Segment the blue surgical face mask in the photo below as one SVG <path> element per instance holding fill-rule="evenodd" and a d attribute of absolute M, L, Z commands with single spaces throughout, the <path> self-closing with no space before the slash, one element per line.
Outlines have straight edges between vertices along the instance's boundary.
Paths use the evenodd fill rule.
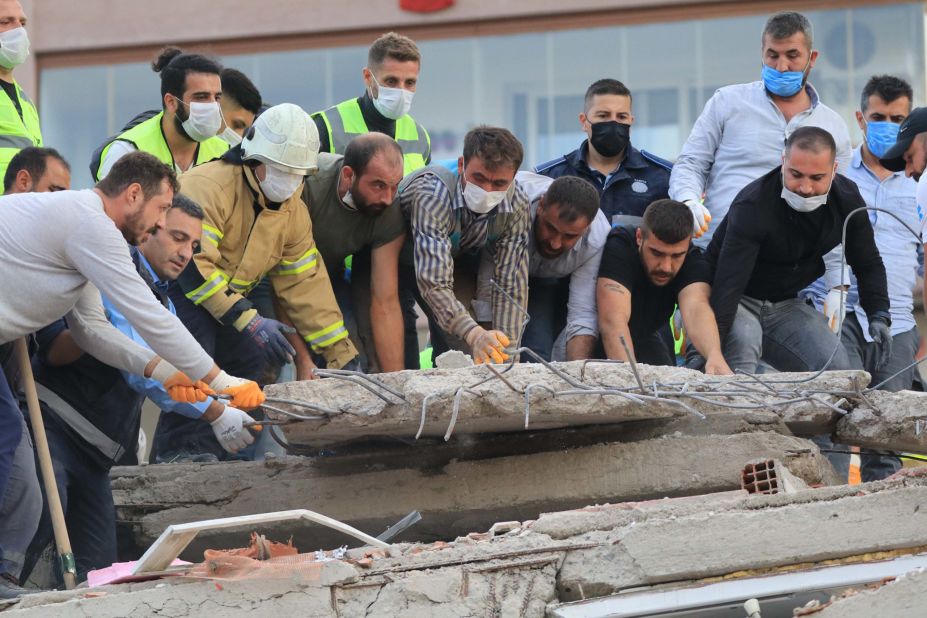
<path fill-rule="evenodd" d="M 762 68 L 762 78 L 765 88 L 770 92 L 775 95 L 783 97 L 790 97 L 796 94 L 801 90 L 804 80 L 805 75 L 804 71 L 791 71 L 781 72 L 763 63 Z"/>
<path fill-rule="evenodd" d="M 878 158 L 881 158 L 896 141 L 899 131 L 900 125 L 892 122 L 884 121 L 871 121 L 867 122 L 866 135 L 866 144 L 869 151 Z"/>

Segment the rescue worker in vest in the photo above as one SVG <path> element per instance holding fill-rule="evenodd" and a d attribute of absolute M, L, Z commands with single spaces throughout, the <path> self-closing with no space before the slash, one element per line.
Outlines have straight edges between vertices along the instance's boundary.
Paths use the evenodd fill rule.
<path fill-rule="evenodd" d="M 402 268 L 414 272 L 418 286 L 418 302 L 428 317 L 434 358 L 451 348 L 469 349 L 475 363 L 502 362 L 509 358 L 505 349 L 519 340 L 525 318 L 528 295 L 528 267 L 529 205 L 526 193 L 514 177 L 523 160 L 523 146 L 512 133 L 502 128 L 478 126 L 465 135 L 463 154 L 457 161 L 457 174 L 440 165 L 426 167 L 406 177 L 400 187 L 400 205 L 412 231 L 401 258 Z M 467 307 L 474 295 L 482 250 L 490 250 L 495 265 L 491 306 L 492 321 L 485 328 L 477 323 Z"/>
<path fill-rule="evenodd" d="M 43 144 L 38 114 L 35 105 L 18 84 L 13 76 L 14 69 L 25 61 L 29 55 L 30 42 L 25 28 L 27 20 L 20 2 L 16 0 L 0 0 L 0 84 L 6 96 L 0 96 L 0 178 L 4 177 L 8 165 L 13 156 L 22 148 L 32 146 L 39 146 Z"/>
<path fill-rule="evenodd" d="M 21 578 L 21 573 L 27 549 L 37 529 L 43 506 L 43 499 L 37 476 L 34 448 L 24 415 L 20 415 L 22 435 L 13 456 L 9 479 L 6 490 L 0 498 L 0 546 L 3 550 L 0 559 L 0 599 L 16 595 Z M 48 148 L 28 147 L 19 151 L 11 160 L 4 177 L 4 195 L 37 192 L 42 193 L 68 189 L 70 185 L 69 165 L 57 151 Z M 0 375 L 0 379 L 7 379 L 13 391 L 18 390 L 15 377 L 19 370 L 12 348 L 12 342 L 0 346 L 0 356 L 6 376 Z"/>
<path fill-rule="evenodd" d="M 10 162 L 3 179 L 4 194 L 34 192 L 52 192 L 70 189 L 70 167 L 59 152 L 53 148 L 27 147 L 17 153 Z"/>
<path fill-rule="evenodd" d="M 312 115 L 320 136 L 320 152 L 343 154 L 348 143 L 358 135 L 370 132 L 384 133 L 398 142 L 404 154 L 404 174 L 408 174 L 430 163 L 431 157 L 430 139 L 426 130 L 409 115 L 419 76 L 421 56 L 415 41 L 391 31 L 377 38 L 368 51 L 368 63 L 362 72 L 366 91 L 361 97 L 349 99 L 325 110 Z"/>
<path fill-rule="evenodd" d="M 63 319 L 37 332 L 39 350 L 33 359 L 38 393 L 43 406 L 43 419 L 50 446 L 58 489 L 73 544 L 79 580 L 90 570 L 106 567 L 116 561 L 116 523 L 109 471 L 114 464 L 134 463 L 143 402 L 147 396 L 164 409 L 209 422 L 216 436 L 227 450 L 236 451 L 254 440 L 244 424 L 254 421 L 246 413 L 212 399 L 193 405 L 170 401 L 159 382 L 120 371 L 83 352 L 74 342 Z M 180 274 L 199 246 L 203 212 L 193 201 L 178 193 L 167 213 L 164 226 L 130 251 L 138 273 L 158 301 L 173 312 L 167 293 L 168 284 Z M 27 577 L 40 554 L 54 537 L 47 508 L 29 549 L 22 576 Z M 112 303 L 103 298 L 107 317 L 115 327 L 141 345 L 147 344 Z"/>
<path fill-rule="evenodd" d="M 180 49 L 169 47 L 163 50 L 152 64 L 152 69 L 160 74 L 162 107 L 161 112 L 120 134 L 103 147 L 99 158 L 95 157 L 91 164 L 91 173 L 97 181 L 106 176 L 114 163 L 127 153 L 139 150 L 150 153 L 169 166 L 179 175 L 193 167 L 221 156 L 228 148 L 228 144 L 217 136 L 223 125 L 223 117 L 219 102 L 222 96 L 221 67 L 216 61 L 201 55 L 183 53 Z"/>
<path fill-rule="evenodd" d="M 136 245 L 164 226 L 165 216 L 178 186 L 173 171 L 149 154 L 139 152 L 128 155 L 114 165 L 112 173 L 92 190 L 18 194 L 2 197 L 0 207 L 0 285 L 17 293 L 0 296 L 0 345 L 29 334 L 65 315 L 76 343 L 93 356 L 117 368 L 160 381 L 174 400 L 197 402 L 216 392 L 230 396 L 235 407 L 251 409 L 263 403 L 263 395 L 256 383 L 231 376 L 219 368 L 176 318 L 153 297 L 132 263 L 126 243 Z M 4 493 L 9 478 L 12 457 L 21 437 L 21 413 L 5 380 L 0 380 L 0 496 Z M 158 353 L 135 343 L 112 326 L 105 317 L 100 295 L 102 291 Z M 23 593 L 2 585 L 0 593 L 12 596 Z"/>
<path fill-rule="evenodd" d="M 367 65 L 362 72 L 365 90 L 361 97 L 350 99 L 313 115 L 320 137 L 320 151 L 344 155 L 348 143 L 357 136 L 369 132 L 381 132 L 395 139 L 404 153 L 404 176 L 431 163 L 430 138 L 425 128 L 416 122 L 409 113 L 418 84 L 421 61 L 419 49 L 412 39 L 391 31 L 377 38 L 369 48 Z M 416 284 L 413 278 L 400 277 L 400 300 L 403 312 L 404 325 L 405 369 L 419 369 L 419 361 L 415 303 Z M 353 257 L 352 279 L 360 279 L 359 286 L 364 286 L 363 275 L 370 271 L 370 252 L 363 251 Z M 371 338 L 370 328 L 362 319 L 359 324 L 363 338 Z"/>
<path fill-rule="evenodd" d="M 300 197 L 304 177 L 317 169 L 318 135 L 313 122 L 299 106 L 286 103 L 271 107 L 259 116 L 240 144 L 218 160 L 198 167 L 183 175 L 182 192 L 199 204 L 205 211 L 201 249 L 170 291 L 178 315 L 200 344 L 260 383 L 273 382 L 280 368 L 296 354 L 284 335 L 289 326 L 258 314 L 246 296 L 261 279 L 269 274 L 275 295 L 303 340 L 333 368 L 342 368 L 357 356 L 335 299 L 324 264 L 315 245 L 308 209 Z M 162 415 L 153 446 L 156 459 L 166 461 L 208 454 L 224 457 L 224 451 L 208 429 L 178 414 Z"/>
<path fill-rule="evenodd" d="M 403 324 L 398 292 L 398 271 L 399 255 L 405 239 L 405 225 L 399 205 L 394 200 L 402 175 L 402 151 L 393 139 L 378 133 L 369 133 L 352 140 L 345 149 L 345 156 L 320 153 L 318 172 L 306 178 L 303 199 L 308 206 L 313 228 L 313 235 L 353 341 L 365 358 L 365 371 L 398 371 L 404 369 L 403 346 Z M 344 258 L 365 249 L 371 252 L 371 272 L 361 278 L 355 269 L 349 284 L 345 279 Z M 310 379 L 312 364 L 305 345 L 296 346 L 297 379 Z M 372 341 L 361 338 L 354 324 L 361 321 L 364 313 L 368 314 L 372 332 Z"/>
<path fill-rule="evenodd" d="M 223 119 L 223 125 L 218 137 L 231 146 L 239 144 L 245 132 L 251 125 L 263 106 L 261 94 L 251 80 L 242 72 L 233 68 L 223 67 L 220 74 L 222 89 L 222 95 L 219 101 Z M 120 132 L 104 141 L 92 154 L 90 167 L 92 176 L 96 176 L 104 150 L 122 134 L 161 113 L 157 110 L 147 110 L 138 114 L 125 125 Z"/>
<path fill-rule="evenodd" d="M 632 147 L 630 137 L 631 127 L 634 121 L 631 91 L 621 82 L 614 79 L 600 79 L 588 87 L 584 100 L 584 111 L 579 114 L 580 125 L 587 138 L 577 150 L 536 167 L 536 172 L 556 179 L 562 176 L 577 176 L 589 181 L 596 187 L 601 197 L 601 208 L 611 224 L 639 225 L 645 209 L 653 201 L 666 198 L 672 164 L 664 159 Z"/>

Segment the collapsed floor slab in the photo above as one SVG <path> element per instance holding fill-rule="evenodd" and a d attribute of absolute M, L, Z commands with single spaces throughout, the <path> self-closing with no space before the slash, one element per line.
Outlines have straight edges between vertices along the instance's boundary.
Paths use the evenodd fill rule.
<path fill-rule="evenodd" d="M 169 525 L 205 519 L 301 508 L 321 512 L 375 535 L 412 510 L 421 511 L 423 518 L 404 538 L 420 540 L 448 539 L 472 530 L 486 529 L 496 521 L 534 519 L 542 512 L 574 508 L 590 504 L 698 494 L 739 489 L 742 465 L 757 457 L 781 459 L 806 482 L 816 484 L 835 482 L 830 466 L 810 441 L 766 431 L 731 435 L 687 436 L 679 434 L 634 442 L 585 445 L 562 450 L 471 460 L 449 460 L 422 467 L 415 448 L 407 448 L 404 466 L 385 470 L 382 465 L 344 466 L 336 459 L 288 458 L 266 462 L 242 462 L 219 464 L 173 464 L 113 469 L 112 482 L 122 543 L 129 557 L 136 557 Z M 337 546 L 349 540 L 321 528 L 304 527 L 286 532 L 295 535 L 298 548 Z M 199 536 L 186 555 L 195 555 L 210 544 L 227 543 L 236 535 Z"/>
<path fill-rule="evenodd" d="M 542 617 L 551 603 L 593 598 L 654 585 L 663 589 L 841 564 L 881 560 L 927 552 L 927 477 L 900 478 L 857 486 L 807 490 L 789 495 L 721 495 L 595 507 L 575 511 L 546 514 L 534 522 L 503 527 L 498 535 L 477 533 L 448 544 L 392 546 L 386 555 L 352 549 L 345 560 L 311 563 L 316 566 L 285 570 L 286 577 L 269 577 L 281 563 L 248 563 L 249 569 L 224 570 L 221 563 L 200 565 L 194 572 L 216 574 L 206 581 L 184 582 L 168 579 L 159 584 L 108 587 L 92 591 L 75 591 L 24 599 L 10 616 L 78 615 L 109 616 L 192 616 L 218 612 L 227 617 L 250 613 L 289 615 L 296 607 L 300 616 L 392 616 L 401 615 L 468 616 L 505 615 Z M 868 613 L 834 613 L 821 615 L 916 615 L 879 610 Z M 922 584 L 913 578 L 915 594 Z"/>
<path fill-rule="evenodd" d="M 815 618 L 871 618 L 875 616 L 894 617 L 912 617 L 924 614 L 927 600 L 927 572 L 920 571 L 911 573 L 884 584 L 861 589 L 856 589 L 835 600 L 818 611 L 799 614 L 797 615 Z"/>
<path fill-rule="evenodd" d="M 270 385 L 266 389 L 272 419 L 315 418 L 285 426 L 284 431 L 292 443 L 317 447 L 373 437 L 444 437 L 457 433 L 492 433 L 544 429 L 748 410 L 772 410 L 805 435 L 829 432 L 846 405 L 846 398 L 829 392 L 852 393 L 868 385 L 869 375 L 861 371 L 826 372 L 822 374 L 789 374 L 789 378 L 768 379 L 765 385 L 750 376 L 711 377 L 683 368 L 639 365 L 636 374 L 629 364 L 594 361 L 547 364 L 520 363 L 501 369 L 486 365 L 465 368 L 398 372 L 369 377 L 335 372 L 327 379 Z"/>

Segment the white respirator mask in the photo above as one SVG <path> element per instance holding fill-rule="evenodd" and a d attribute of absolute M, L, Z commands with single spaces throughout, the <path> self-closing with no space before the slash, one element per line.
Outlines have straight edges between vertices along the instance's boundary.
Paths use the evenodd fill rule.
<path fill-rule="evenodd" d="M 794 210 L 798 212 L 805 213 L 811 212 L 826 204 L 833 181 L 833 176 L 825 194 L 806 197 L 800 195 L 788 189 L 783 178 L 783 188 L 781 194 L 782 199 Z"/>
<path fill-rule="evenodd" d="M 217 135 L 223 123 L 221 109 L 218 102 L 196 102 L 186 103 L 175 96 L 175 100 L 188 107 L 188 118 L 182 122 L 182 127 L 189 137 L 197 142 L 203 142 Z"/>
<path fill-rule="evenodd" d="M 294 195 L 302 182 L 304 177 L 302 174 L 285 171 L 271 165 L 265 164 L 266 175 L 264 180 L 259 182 L 262 191 L 266 199 L 271 202 L 278 203 L 283 203 Z"/>
<path fill-rule="evenodd" d="M 382 87 L 371 72 L 371 76 L 378 89 L 378 96 L 373 99 L 373 103 L 378 112 L 385 117 L 394 120 L 396 120 L 409 113 L 414 95 L 414 92 L 400 88 Z"/>
<path fill-rule="evenodd" d="M 30 45 L 28 35 L 24 27 L 19 27 L 0 33 L 0 66 L 7 69 L 12 69 L 22 64 L 29 57 Z"/>
<path fill-rule="evenodd" d="M 242 142 L 243 138 L 234 130 L 227 126 L 223 131 L 218 137 L 227 143 L 230 147 L 234 147 L 238 145 Z"/>
<path fill-rule="evenodd" d="M 468 209 L 477 214 L 485 214 L 489 212 L 504 200 L 508 194 L 508 190 L 504 191 L 487 191 L 472 182 L 467 182 L 463 192 L 464 202 Z"/>

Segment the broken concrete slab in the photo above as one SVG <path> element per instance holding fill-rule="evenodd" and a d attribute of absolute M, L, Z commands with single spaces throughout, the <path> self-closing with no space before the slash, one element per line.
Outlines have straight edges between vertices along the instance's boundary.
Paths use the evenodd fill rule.
<path fill-rule="evenodd" d="M 328 379 L 269 385 L 265 390 L 271 406 L 270 417 L 281 420 L 292 414 L 322 418 L 284 426 L 287 439 L 296 444 L 322 446 L 372 437 L 412 438 L 417 435 L 440 438 L 455 433 L 489 433 L 523 431 L 527 428 L 540 429 L 753 410 L 775 412 L 808 435 L 830 430 L 840 413 L 841 397 L 826 394 L 830 391 L 849 392 L 868 383 L 870 375 L 861 371 L 826 372 L 822 374 L 789 374 L 789 378 L 768 379 L 764 386 L 751 376 L 710 377 L 684 368 L 640 365 L 636 376 L 628 364 L 597 361 L 576 361 L 549 365 L 522 363 L 507 368 L 484 365 L 464 368 L 398 372 L 367 377 L 334 372 Z M 308 402 L 312 408 L 288 404 L 284 400 Z"/>
<path fill-rule="evenodd" d="M 875 616 L 896 617 L 911 617 L 924 614 L 927 595 L 927 572 L 920 571 L 911 573 L 883 584 L 846 593 L 818 611 L 798 614 L 815 618 L 871 618 Z"/>
<path fill-rule="evenodd" d="M 892 392 L 873 391 L 866 394 L 865 399 L 837 423 L 833 441 L 843 444 L 879 449 L 927 454 L 927 393 L 910 391 Z"/>
<path fill-rule="evenodd" d="M 876 483 L 809 490 L 791 494 L 745 496 L 741 493 L 598 507 L 543 515 L 537 521 L 504 527 L 502 535 L 474 535 L 435 545 L 400 544 L 379 555 L 361 550 L 348 551 L 349 565 L 339 563 L 332 576 L 304 582 L 295 572 L 285 578 L 239 581 L 220 575 L 207 581 L 185 582 L 176 580 L 43 595 L 25 599 L 10 616 L 44 616 L 52 613 L 103 616 L 195 616 L 219 612 L 222 616 L 292 614 L 312 616 L 397 615 L 472 616 L 497 615 L 544 616 L 546 604 L 594 598 L 648 586 L 664 590 L 701 583 L 812 569 L 817 567 L 882 560 L 927 552 L 927 477 L 907 476 Z M 919 615 L 920 603 L 910 611 L 910 599 L 924 593 L 920 577 L 882 587 L 879 596 L 898 586 L 900 601 L 866 605 L 857 613 L 851 613 L 853 597 L 833 606 L 842 609 L 823 616 Z M 362 568 L 358 559 L 371 555 Z M 208 565 L 195 568 L 207 572 Z"/>
<path fill-rule="evenodd" d="M 535 519 L 541 512 L 568 509 L 599 503 L 697 494 L 739 489 L 743 462 L 760 457 L 780 459 L 809 484 L 835 482 L 831 467 L 810 441 L 767 431 L 726 436 L 673 436 L 628 443 L 609 443 L 504 457 L 443 462 L 433 467 L 422 467 L 416 448 L 407 448 L 404 468 L 386 469 L 376 465 L 356 466 L 340 465 L 338 460 L 291 458 L 268 462 L 242 462 L 219 464 L 171 464 L 113 469 L 111 476 L 118 521 L 136 558 L 167 526 L 214 517 L 218 511 L 225 517 L 307 507 L 375 535 L 412 510 L 420 511 L 424 520 L 405 533 L 403 538 L 422 540 L 446 539 L 475 530 L 488 529 L 495 521 Z M 340 545 L 350 540 L 315 527 L 288 527 L 300 548 Z M 241 536 L 214 536 L 204 533 L 184 556 L 193 558 L 206 546 Z"/>

